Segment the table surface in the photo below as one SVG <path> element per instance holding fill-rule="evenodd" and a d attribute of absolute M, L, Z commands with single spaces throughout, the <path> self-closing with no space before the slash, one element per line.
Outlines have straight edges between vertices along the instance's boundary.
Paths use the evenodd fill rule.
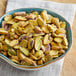
<path fill-rule="evenodd" d="M 62 70 L 61 75 L 62 76 L 76 76 L 76 58 L 75 60 L 76 54 L 76 50 L 75 52 L 76 46 L 76 42 L 75 44 L 76 40 L 76 24 L 75 26 L 76 22 L 76 15 L 75 15 L 72 27 L 73 41 L 73 42 L 72 46 L 70 50 L 65 57 Z M 7 1 L 8 0 L 0 0 L 0 16 L 2 16 L 4 14 Z M 74 3 L 75 5 L 76 1 L 76 0 L 49 0 L 52 1 L 64 3 Z"/>

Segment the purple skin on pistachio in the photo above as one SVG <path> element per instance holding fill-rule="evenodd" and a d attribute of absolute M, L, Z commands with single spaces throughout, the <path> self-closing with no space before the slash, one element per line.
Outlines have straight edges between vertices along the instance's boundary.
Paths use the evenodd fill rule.
<path fill-rule="evenodd" d="M 45 49 L 45 51 L 49 51 L 51 47 L 50 46 L 49 44 L 48 44 Z"/>
<path fill-rule="evenodd" d="M 21 36 L 20 41 L 20 42 L 24 39 L 26 39 L 26 36 Z"/>
<path fill-rule="evenodd" d="M 46 24 L 44 20 L 43 22 L 43 26 Z"/>
<path fill-rule="evenodd" d="M 25 17 L 27 20 L 34 19 L 28 16 Z"/>
<path fill-rule="evenodd" d="M 28 40 L 32 37 L 33 33 L 30 33 L 27 37 Z"/>
<path fill-rule="evenodd" d="M 3 29 L 6 25 L 6 21 L 3 21 L 2 23 L 2 27 Z"/>
<path fill-rule="evenodd" d="M 16 16 L 21 16 L 25 15 L 25 12 L 16 12 L 16 14 L 15 12 Z"/>
<path fill-rule="evenodd" d="M 21 61 L 21 64 L 24 64 L 25 62 L 26 61 Z"/>
<path fill-rule="evenodd" d="M 9 40 L 10 38 L 10 34 L 9 33 L 5 35 Z"/>
<path fill-rule="evenodd" d="M 34 44 L 34 40 L 33 39 L 30 43 L 30 45 L 32 48 Z"/>
<path fill-rule="evenodd" d="M 32 18 L 32 16 L 26 16 L 25 18 L 28 20 L 33 20 L 37 18 Z"/>
<path fill-rule="evenodd" d="M 4 28 L 7 32 L 9 29 L 9 27 L 6 23 L 6 21 L 3 21 L 2 24 L 2 28 Z"/>
<path fill-rule="evenodd" d="M 31 37 L 28 36 L 28 41 Z"/>
<path fill-rule="evenodd" d="M 7 31 L 9 30 L 9 26 L 7 24 L 4 29 Z"/>

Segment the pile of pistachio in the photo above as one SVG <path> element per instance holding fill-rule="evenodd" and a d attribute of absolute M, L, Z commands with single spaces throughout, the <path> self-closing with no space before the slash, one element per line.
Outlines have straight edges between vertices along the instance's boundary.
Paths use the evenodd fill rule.
<path fill-rule="evenodd" d="M 50 15 L 51 14 L 47 14 L 47 11 L 43 10 L 40 14 L 36 11 L 31 12 L 33 13 L 20 12 L 16 12 L 12 14 L 14 15 L 9 15 L 5 16 L 3 21 L 2 22 L 2 28 L 0 28 L 0 53 L 4 54 L 7 57 L 14 62 L 21 65 L 31 66 L 35 66 L 43 64 L 51 60 L 60 56 L 65 53 L 65 51 L 68 47 L 68 42 L 66 36 L 66 32 L 65 27 L 66 29 L 66 23 L 61 21 L 59 21 L 59 19 Z"/>

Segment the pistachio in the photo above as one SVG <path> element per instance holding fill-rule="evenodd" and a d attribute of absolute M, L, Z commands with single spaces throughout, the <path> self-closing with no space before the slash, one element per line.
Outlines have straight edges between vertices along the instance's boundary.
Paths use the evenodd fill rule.
<path fill-rule="evenodd" d="M 29 54 L 29 50 L 25 48 L 21 47 L 20 46 L 20 50 L 24 55 L 28 56 Z"/>
<path fill-rule="evenodd" d="M 36 50 L 40 50 L 42 43 L 42 41 L 40 37 L 36 37 L 35 42 L 35 48 Z"/>
<path fill-rule="evenodd" d="M 21 65 L 24 65 L 29 66 L 31 65 L 23 60 L 22 62 L 21 60 Z"/>
<path fill-rule="evenodd" d="M 60 27 L 65 29 L 66 25 L 66 23 L 65 22 L 61 22 L 60 25 Z"/>
<path fill-rule="evenodd" d="M 59 54 L 64 54 L 65 52 L 65 50 L 61 50 L 60 49 Z"/>
<path fill-rule="evenodd" d="M 42 62 L 44 61 L 40 60 L 38 61 L 38 65 L 40 65 L 44 63 Z"/>
<path fill-rule="evenodd" d="M 49 44 L 45 46 L 45 51 L 49 51 L 51 47 L 50 46 Z"/>
<path fill-rule="evenodd" d="M 15 22 L 11 20 L 12 21 L 7 21 L 6 24 L 11 24 L 11 25 L 15 23 Z"/>
<path fill-rule="evenodd" d="M 24 17 L 20 16 L 15 16 L 15 20 L 16 19 L 20 21 L 25 21 L 28 20 Z"/>
<path fill-rule="evenodd" d="M 8 15 L 4 17 L 5 22 L 6 21 L 10 21 L 12 19 L 12 15 Z"/>
<path fill-rule="evenodd" d="M 42 27 L 42 31 L 45 33 L 49 33 L 49 31 L 47 25 Z"/>
<path fill-rule="evenodd" d="M 5 28 L 6 25 L 6 21 L 3 21 L 2 24 L 2 28 Z"/>
<path fill-rule="evenodd" d="M 23 16 L 27 13 L 25 12 L 17 12 L 13 13 L 13 16 Z"/>
<path fill-rule="evenodd" d="M 35 54 L 35 57 L 39 57 L 40 55 L 40 58 L 43 54 L 43 51 L 42 50 L 38 50 Z"/>
<path fill-rule="evenodd" d="M 48 20 L 48 18 L 47 11 L 43 10 L 40 15 L 41 15 L 42 19 L 44 20 Z"/>
<path fill-rule="evenodd" d="M 58 51 L 56 50 L 51 50 L 50 53 L 51 56 L 57 55 L 58 53 Z"/>
<path fill-rule="evenodd" d="M 1 51 L 2 54 L 6 56 L 7 56 L 7 52 Z"/>
<path fill-rule="evenodd" d="M 6 31 L 2 28 L 0 28 L 0 34 L 8 34 L 8 31 Z"/>
<path fill-rule="evenodd" d="M 1 35 L 0 37 L 0 41 L 3 41 L 4 39 L 4 35 Z"/>
<path fill-rule="evenodd" d="M 54 41 L 58 43 L 60 43 L 64 40 L 61 38 L 54 38 Z"/>
<path fill-rule="evenodd" d="M 64 37 L 63 40 L 63 44 L 66 46 L 68 46 L 68 42 L 66 37 Z"/>
<path fill-rule="evenodd" d="M 15 49 L 19 49 L 20 46 L 19 45 L 15 45 L 14 48 Z"/>
<path fill-rule="evenodd" d="M 26 15 L 25 19 L 26 18 L 28 20 L 32 20 L 36 18 L 36 15 L 29 13 L 31 14 Z"/>
<path fill-rule="evenodd" d="M 12 40 L 11 42 L 10 40 L 10 45 L 8 45 L 12 47 L 18 44 L 18 40 Z"/>
<path fill-rule="evenodd" d="M 40 14 L 36 11 L 34 11 L 31 13 L 37 16 Z"/>
<path fill-rule="evenodd" d="M 31 59 L 25 56 L 25 55 L 18 51 L 18 56 L 20 59 L 25 61 L 25 62 L 35 66 L 37 66 L 37 64 Z"/>
<path fill-rule="evenodd" d="M 42 36 L 46 34 L 44 33 L 37 33 L 33 34 L 33 36 Z"/>
<path fill-rule="evenodd" d="M 30 53 L 30 57 L 34 60 L 38 60 L 39 59 Z"/>
<path fill-rule="evenodd" d="M 16 51 L 14 49 L 10 48 L 9 50 L 8 48 L 8 52 L 12 55 L 15 55 L 16 57 Z"/>
<path fill-rule="evenodd" d="M 7 39 L 5 39 L 5 43 L 10 46 L 10 41 Z"/>
<path fill-rule="evenodd" d="M 34 45 L 34 39 L 30 38 L 32 39 L 29 39 L 28 44 L 28 49 L 32 49 Z"/>
<path fill-rule="evenodd" d="M 17 28 L 19 24 L 20 23 L 14 23 L 12 26 L 12 28 L 17 29 Z"/>
<path fill-rule="evenodd" d="M 31 25 L 29 25 L 25 27 L 23 31 L 25 33 L 29 33 L 27 32 L 32 33 L 34 32 L 33 29 L 34 27 Z"/>
<path fill-rule="evenodd" d="M 13 59 L 9 59 L 12 61 L 18 64 L 19 64 L 19 61 L 16 60 L 12 58 Z"/>
<path fill-rule="evenodd" d="M 63 48 L 59 46 L 52 46 L 51 49 L 54 50 L 61 50 Z"/>
<path fill-rule="evenodd" d="M 43 43 L 45 44 L 49 44 L 50 40 L 49 42 L 49 35 L 47 33 L 44 37 Z"/>
<path fill-rule="evenodd" d="M 23 39 L 20 43 L 20 46 L 23 47 L 27 47 L 28 41 Z"/>
<path fill-rule="evenodd" d="M 29 23 L 34 26 L 38 26 L 37 20 L 29 20 Z"/>
<path fill-rule="evenodd" d="M 18 56 L 13 56 L 12 54 L 11 58 L 17 60 L 18 61 L 19 60 Z"/>
<path fill-rule="evenodd" d="M 60 19 L 56 18 L 53 17 L 51 21 L 53 21 L 51 22 L 57 26 L 57 28 L 60 28 L 60 25 L 59 20 Z"/>
<path fill-rule="evenodd" d="M 51 15 L 47 15 L 48 19 L 47 17 L 46 23 L 51 23 L 52 17 Z"/>
<path fill-rule="evenodd" d="M 56 34 L 65 34 L 66 33 L 65 29 L 61 28 L 56 30 Z"/>
<path fill-rule="evenodd" d="M 44 53 L 45 51 L 45 46 L 43 45 L 41 45 L 41 48 Z"/>
<path fill-rule="evenodd" d="M 35 26 L 34 30 L 36 31 L 34 32 L 41 33 L 43 31 L 39 28 L 41 27 Z"/>
<path fill-rule="evenodd" d="M 40 27 L 44 26 L 43 25 L 43 20 L 40 16 L 39 14 L 37 21 Z"/>
<path fill-rule="evenodd" d="M 57 30 L 56 26 L 52 24 L 53 25 L 48 24 L 47 26 L 50 32 L 55 32 Z"/>
<path fill-rule="evenodd" d="M 32 48 L 31 54 L 35 55 L 33 54 L 35 54 L 35 50 L 33 49 Z"/>

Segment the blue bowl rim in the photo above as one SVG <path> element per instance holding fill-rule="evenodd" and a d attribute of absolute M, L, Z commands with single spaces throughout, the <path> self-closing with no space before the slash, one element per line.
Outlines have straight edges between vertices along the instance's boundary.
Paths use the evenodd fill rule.
<path fill-rule="evenodd" d="M 63 17 L 57 13 L 55 13 L 55 12 L 45 8 L 18 8 L 20 9 L 16 9 L 9 11 L 3 15 L 0 19 L 0 24 L 2 22 L 1 19 L 3 19 L 7 14 L 17 10 L 24 9 L 33 9 L 46 10 L 53 13 L 54 14 L 62 18 L 68 23 L 70 32 L 69 31 L 70 37 L 70 41 L 71 39 L 70 44 L 70 45 L 68 49 L 66 50 L 67 52 L 62 55 L 61 56 L 54 59 L 45 63 L 41 65 L 35 66 L 30 66 L 20 65 L 15 63 L 8 58 L 2 54 L 0 52 L 0 56 L 10 64 L 17 66 L 21 68 L 31 68 L 29 69 L 35 68 L 39 68 L 47 65 L 54 62 L 59 60 L 65 56 L 69 50 L 72 44 L 72 35 L 70 23 Z"/>

